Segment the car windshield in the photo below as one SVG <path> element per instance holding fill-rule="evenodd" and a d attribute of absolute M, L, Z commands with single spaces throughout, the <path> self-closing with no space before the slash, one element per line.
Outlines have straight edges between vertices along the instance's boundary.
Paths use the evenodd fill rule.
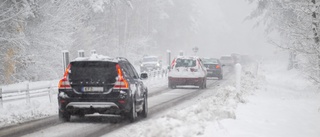
<path fill-rule="evenodd" d="M 230 57 L 224 56 L 223 58 L 222 56 L 220 60 L 232 60 L 232 57 Z"/>
<path fill-rule="evenodd" d="M 157 62 L 158 59 L 155 57 L 146 57 L 148 58 L 143 58 L 142 62 L 143 61 L 144 62 Z"/>
<path fill-rule="evenodd" d="M 217 59 L 202 59 L 204 65 L 205 64 L 219 64 Z"/>
<path fill-rule="evenodd" d="M 183 59 L 179 58 L 176 60 L 176 64 L 175 67 L 195 67 L 196 65 L 196 60 L 194 59 Z"/>
<path fill-rule="evenodd" d="M 70 82 L 71 81 L 89 81 L 87 80 L 94 81 L 98 81 L 110 83 L 114 83 L 117 76 L 116 66 L 115 68 L 116 63 L 112 62 L 102 62 L 97 61 L 93 62 L 72 62 L 71 65 L 71 71 L 69 75 Z"/>

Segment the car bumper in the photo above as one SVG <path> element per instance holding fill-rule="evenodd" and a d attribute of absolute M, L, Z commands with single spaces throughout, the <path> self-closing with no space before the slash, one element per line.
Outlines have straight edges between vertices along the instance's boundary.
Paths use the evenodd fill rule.
<path fill-rule="evenodd" d="M 129 98 L 125 99 L 89 99 L 69 98 L 63 98 L 59 97 L 58 99 L 59 103 L 59 111 L 63 111 L 62 112 L 66 111 L 71 115 L 75 115 L 80 113 L 85 114 L 91 114 L 95 113 L 106 114 L 115 114 L 117 115 L 125 113 L 130 111 L 131 107 L 130 103 L 131 101 Z"/>
<path fill-rule="evenodd" d="M 205 78 L 181 78 L 169 77 L 168 80 L 171 85 L 193 85 L 197 86 L 204 82 Z"/>
<path fill-rule="evenodd" d="M 221 70 L 207 70 L 207 77 L 218 77 L 222 76 L 222 74 Z"/>

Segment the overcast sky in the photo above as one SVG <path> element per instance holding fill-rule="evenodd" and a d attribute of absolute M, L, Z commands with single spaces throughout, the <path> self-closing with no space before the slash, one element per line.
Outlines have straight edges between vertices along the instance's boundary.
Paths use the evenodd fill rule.
<path fill-rule="evenodd" d="M 210 57 L 219 57 L 222 55 L 229 55 L 232 53 L 236 53 L 254 55 L 273 56 L 276 50 L 274 46 L 267 43 L 267 38 L 264 33 L 262 26 L 257 28 L 253 27 L 256 21 L 252 20 L 244 21 L 245 17 L 248 16 L 254 7 L 253 3 L 251 5 L 245 0 L 197 0 L 199 5 L 198 5 L 201 9 L 201 13 L 199 22 L 200 24 L 200 28 L 198 42 L 199 51 L 198 55 L 202 55 Z M 190 47 L 185 47 L 186 53 L 188 54 L 192 54 Z"/>

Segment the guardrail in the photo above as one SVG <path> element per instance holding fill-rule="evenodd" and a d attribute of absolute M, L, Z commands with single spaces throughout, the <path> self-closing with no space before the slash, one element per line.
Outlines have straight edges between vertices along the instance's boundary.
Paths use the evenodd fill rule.
<path fill-rule="evenodd" d="M 41 97 L 44 96 L 48 96 L 48 97 L 51 103 L 52 101 L 52 96 L 57 94 L 58 92 L 57 88 L 58 80 L 53 80 L 55 81 L 47 81 L 33 82 L 29 82 L 19 83 L 7 86 L 0 87 L 0 108 L 2 108 L 4 102 L 7 102 L 21 100 L 25 99 L 27 104 L 29 104 L 31 98 Z M 149 71 L 145 73 L 148 73 L 149 78 L 153 79 L 159 77 L 166 77 L 168 72 L 167 70 L 163 69 L 159 70 Z"/>
<path fill-rule="evenodd" d="M 57 86 L 53 86 L 53 85 L 57 85 L 57 82 L 55 81 L 42 81 L 40 82 L 29 82 L 19 83 L 11 85 L 0 87 L 0 108 L 2 108 L 4 102 L 7 102 L 19 100 L 26 99 L 26 103 L 29 104 L 30 102 L 30 98 L 40 97 L 44 96 L 48 96 L 51 103 L 52 99 L 52 95 L 58 93 L 56 92 Z"/>

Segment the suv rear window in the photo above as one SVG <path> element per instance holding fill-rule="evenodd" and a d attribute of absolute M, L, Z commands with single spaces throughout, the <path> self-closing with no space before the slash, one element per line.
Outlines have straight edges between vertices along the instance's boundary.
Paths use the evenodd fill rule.
<path fill-rule="evenodd" d="M 196 65 L 196 60 L 192 59 L 183 59 L 179 58 L 176 60 L 176 64 L 175 67 L 195 67 Z"/>
<path fill-rule="evenodd" d="M 218 64 L 218 60 L 214 59 L 202 59 L 204 65 L 205 64 Z"/>
<path fill-rule="evenodd" d="M 72 81 L 93 81 L 98 82 L 113 83 L 116 81 L 116 77 L 118 76 L 116 69 L 116 64 L 115 62 L 111 62 L 91 61 L 84 61 L 82 62 L 71 62 L 71 72 L 69 75 L 69 80 Z"/>
<path fill-rule="evenodd" d="M 143 62 L 157 62 L 159 60 L 155 57 L 145 57 L 147 58 L 143 58 Z"/>
<path fill-rule="evenodd" d="M 220 60 L 233 60 L 233 58 L 232 57 L 228 57 L 224 56 L 223 58 L 222 56 Z"/>

